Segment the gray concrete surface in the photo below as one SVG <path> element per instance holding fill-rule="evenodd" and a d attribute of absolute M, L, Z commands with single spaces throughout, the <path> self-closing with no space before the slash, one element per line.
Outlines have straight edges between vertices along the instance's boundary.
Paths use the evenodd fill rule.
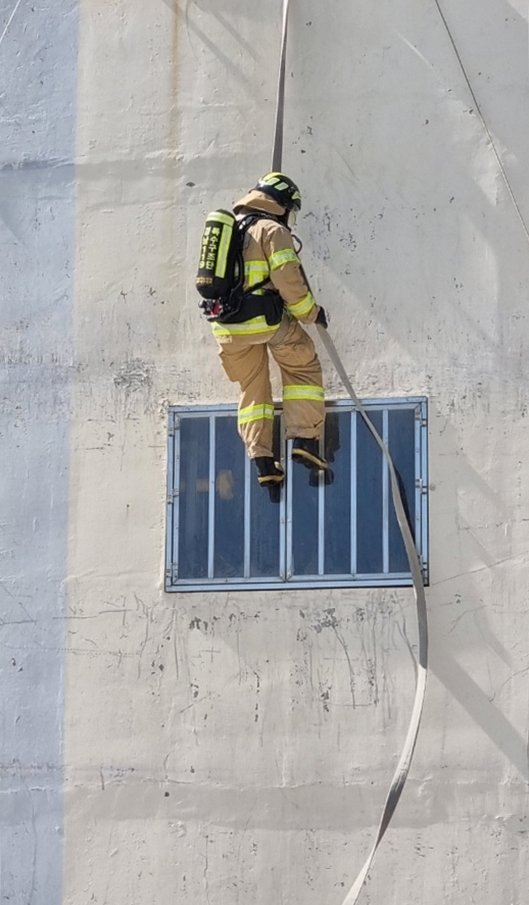
<path fill-rule="evenodd" d="M 223 379 L 207 324 L 197 314 L 193 277 L 202 222 L 207 210 L 232 203 L 270 164 L 281 3 L 163 0 L 133 7 L 122 0 L 71 0 L 47 7 L 0 3 L 0 36 L 16 11 L 0 45 L 0 237 L 2 253 L 2 603 L 0 631 L 2 687 L 2 898 L 18 905 L 164 905 L 168 903 L 339 905 L 368 850 L 406 731 L 415 682 L 405 639 L 416 641 L 412 593 L 400 589 L 166 595 L 163 590 L 167 405 L 233 401 L 235 389 Z M 365 904 L 524 905 L 529 876 L 527 861 L 528 734 L 527 675 L 528 240 L 491 144 L 491 137 L 523 218 L 529 219 L 527 178 L 527 8 L 520 0 L 440 0 L 464 73 L 436 3 L 292 0 L 284 167 L 302 185 L 304 262 L 331 317 L 331 331 L 360 396 L 427 394 L 430 402 L 431 679 L 413 773 L 364 893 Z M 343 395 L 337 378 L 325 362 L 328 396 Z"/>

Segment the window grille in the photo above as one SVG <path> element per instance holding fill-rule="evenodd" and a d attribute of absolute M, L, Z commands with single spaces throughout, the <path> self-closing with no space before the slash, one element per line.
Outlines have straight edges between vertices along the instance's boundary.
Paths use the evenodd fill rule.
<path fill-rule="evenodd" d="M 412 584 L 405 550 L 394 511 L 387 464 L 364 422 L 349 400 L 328 403 L 323 450 L 334 472 L 334 482 L 326 485 L 323 474 L 312 487 L 308 470 L 290 459 L 290 444 L 283 439 L 281 410 L 277 407 L 274 421 L 275 449 L 285 466 L 286 479 L 275 503 L 265 488 L 258 486 L 254 464 L 248 459 L 237 431 L 236 406 L 226 405 L 211 407 L 174 407 L 169 411 L 166 565 L 166 591 L 199 591 L 221 589 L 394 586 Z M 424 578 L 428 580 L 427 491 L 427 404 L 425 398 L 370 400 L 363 402 L 373 423 L 385 441 L 393 459 L 422 566 Z"/>

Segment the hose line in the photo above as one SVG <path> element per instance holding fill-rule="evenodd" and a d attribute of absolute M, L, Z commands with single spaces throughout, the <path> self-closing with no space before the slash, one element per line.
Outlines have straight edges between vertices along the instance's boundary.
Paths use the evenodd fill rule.
<path fill-rule="evenodd" d="M 358 901 L 378 847 L 389 825 L 405 784 L 411 764 L 418 736 L 425 695 L 428 667 L 428 632 L 427 611 L 423 578 L 419 559 L 401 495 L 398 478 L 389 450 L 369 418 L 365 409 L 358 398 L 337 351 L 334 343 L 326 329 L 317 325 L 319 337 L 350 398 L 382 452 L 388 466 L 392 497 L 396 516 L 403 540 L 413 581 L 417 614 L 419 643 L 418 656 L 415 661 L 416 669 L 416 685 L 414 701 L 409 726 L 401 755 L 387 794 L 374 842 L 367 858 L 345 898 L 342 905 L 355 905 Z M 272 164 L 273 171 L 281 171 L 282 163 L 284 121 L 286 55 L 289 11 L 289 0 L 283 0 L 283 18 Z"/>

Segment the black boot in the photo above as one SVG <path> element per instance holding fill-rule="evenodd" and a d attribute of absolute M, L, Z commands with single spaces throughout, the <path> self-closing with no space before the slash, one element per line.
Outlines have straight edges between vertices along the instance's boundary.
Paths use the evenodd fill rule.
<path fill-rule="evenodd" d="M 297 438 L 293 440 L 292 455 L 293 460 L 298 462 L 306 467 L 310 469 L 314 468 L 324 470 L 328 469 L 328 462 L 319 454 L 319 441 L 314 438 Z"/>
<path fill-rule="evenodd" d="M 266 457 L 256 457 L 254 461 L 256 465 L 258 473 L 258 480 L 259 484 L 264 486 L 269 485 L 279 485 L 284 479 L 284 472 L 280 464 L 271 457 Z"/>

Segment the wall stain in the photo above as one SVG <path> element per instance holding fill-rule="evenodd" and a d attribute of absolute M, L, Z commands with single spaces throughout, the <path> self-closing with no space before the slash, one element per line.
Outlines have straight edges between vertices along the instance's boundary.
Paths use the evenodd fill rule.
<path fill-rule="evenodd" d="M 133 359 L 124 363 L 114 375 L 113 380 L 114 385 L 119 389 L 129 393 L 152 388 L 152 375 L 150 366 L 141 359 Z"/>

